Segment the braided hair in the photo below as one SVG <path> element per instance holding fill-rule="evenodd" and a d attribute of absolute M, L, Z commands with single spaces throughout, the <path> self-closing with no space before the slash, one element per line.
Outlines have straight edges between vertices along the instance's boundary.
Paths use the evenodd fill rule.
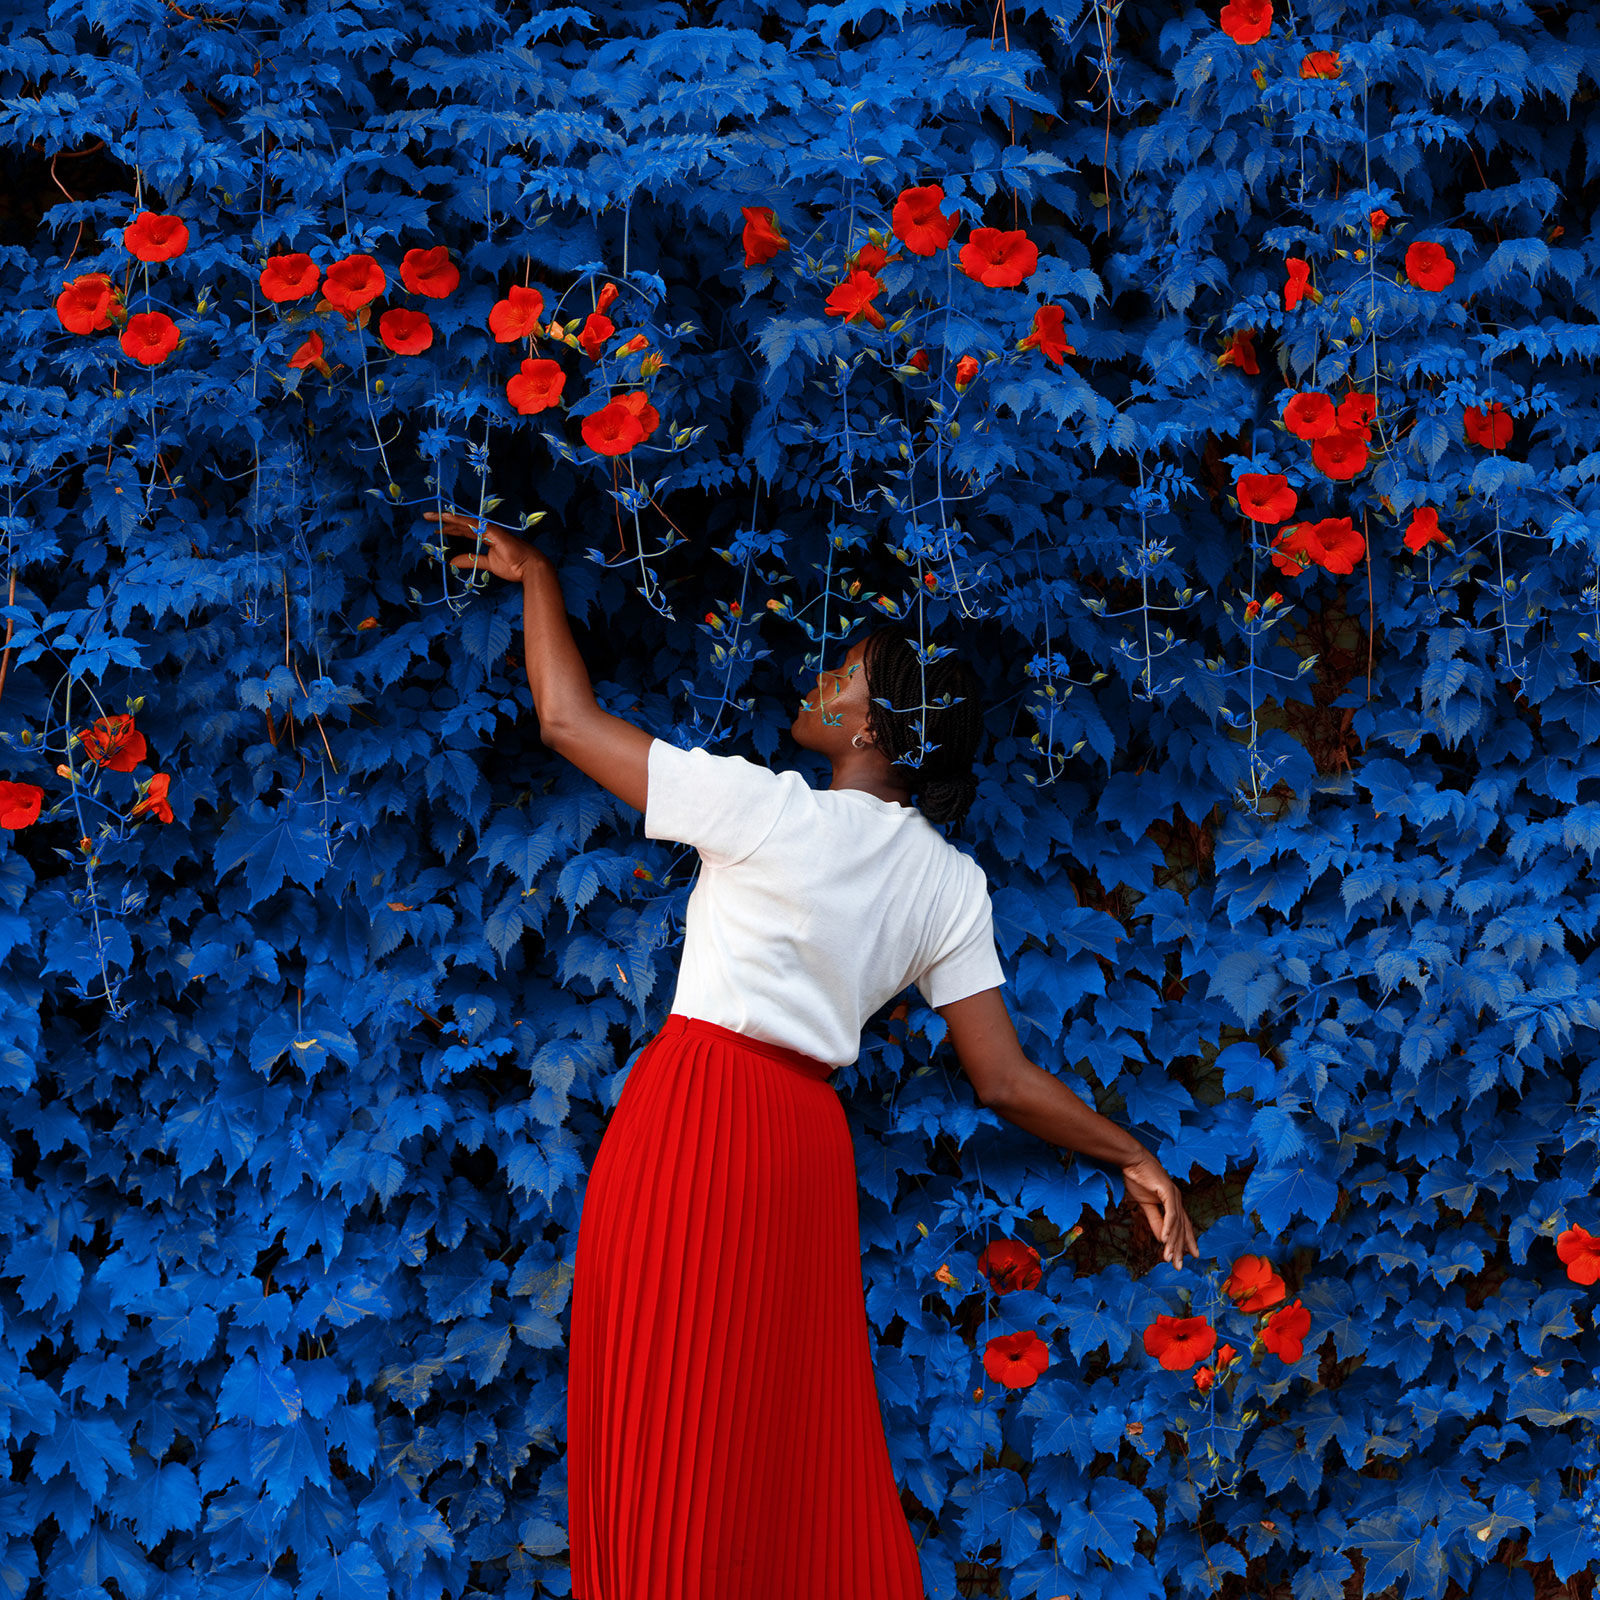
<path fill-rule="evenodd" d="M 912 642 L 896 628 L 883 626 L 867 637 L 863 656 L 869 699 L 866 724 L 873 739 L 894 765 L 896 773 L 918 797 L 918 808 L 931 823 L 961 822 L 972 803 L 978 786 L 971 769 L 983 728 L 979 681 L 969 665 L 950 654 L 923 665 Z M 933 746 L 918 765 L 901 765 L 902 757 L 915 754 L 925 745 Z M 940 704 L 947 695 L 951 704 Z"/>

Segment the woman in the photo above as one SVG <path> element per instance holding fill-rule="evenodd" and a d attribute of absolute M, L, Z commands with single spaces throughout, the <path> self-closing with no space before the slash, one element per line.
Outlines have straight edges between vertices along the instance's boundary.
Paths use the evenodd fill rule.
<path fill-rule="evenodd" d="M 683 955 L 671 1015 L 634 1062 L 587 1179 L 575 1256 L 569 1346 L 567 1462 L 573 1597 L 589 1600 L 922 1600 L 920 1564 L 892 1473 L 874 1380 L 863 1294 L 853 1143 L 830 1072 L 857 1059 L 862 1021 L 913 981 L 939 1016 L 980 1102 L 1050 1142 L 1116 1165 L 1173 1265 L 1197 1247 L 1176 1186 L 1149 1150 L 1023 1056 L 1002 997 L 985 874 L 929 823 L 961 816 L 973 796 L 970 766 L 980 729 L 972 676 L 950 656 L 927 666 L 929 702 L 949 692 L 966 698 L 926 714 L 930 759 L 919 769 L 895 764 L 920 742 L 905 708 L 921 703 L 922 671 L 907 641 L 884 631 L 854 645 L 801 704 L 790 732 L 833 766 L 826 791 L 737 757 L 677 748 L 600 709 L 570 630 L 555 569 L 545 555 L 491 524 L 482 551 L 451 558 L 523 585 L 526 665 L 543 742 L 643 814 L 644 835 L 695 845 L 702 867 L 687 906 Z M 472 520 L 446 513 L 441 532 L 473 539 Z"/>

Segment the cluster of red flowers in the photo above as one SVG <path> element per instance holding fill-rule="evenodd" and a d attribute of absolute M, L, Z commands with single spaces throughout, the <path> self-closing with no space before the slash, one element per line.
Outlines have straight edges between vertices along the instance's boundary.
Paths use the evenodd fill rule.
<path fill-rule="evenodd" d="M 80 274 L 64 285 L 55 302 L 58 317 L 65 330 L 79 335 L 102 331 L 115 324 L 121 327 L 119 342 L 125 354 L 145 367 L 161 364 L 180 344 L 180 334 L 173 320 L 163 312 L 127 313 L 124 291 L 104 272 Z M 143 211 L 123 230 L 122 245 L 133 258 L 149 265 L 180 256 L 189 244 L 189 228 L 182 218 Z"/>
<path fill-rule="evenodd" d="M 1286 1362 L 1299 1361 L 1310 1329 L 1310 1314 L 1298 1299 L 1285 1306 L 1286 1285 L 1266 1258 L 1247 1254 L 1236 1261 L 1224 1288 L 1238 1310 L 1248 1313 L 1268 1312 L 1258 1334 L 1264 1348 Z M 1237 1357 L 1234 1347 L 1226 1343 L 1217 1349 L 1217 1332 L 1203 1316 L 1179 1317 L 1159 1315 L 1143 1332 L 1144 1349 L 1168 1370 L 1181 1371 L 1196 1367 L 1216 1350 L 1215 1365 L 1199 1365 L 1193 1381 L 1203 1391 L 1210 1388 L 1218 1373 Z"/>
<path fill-rule="evenodd" d="M 995 1336 L 984 1346 L 983 1365 L 988 1376 L 1007 1389 L 1030 1387 L 1050 1364 L 1049 1346 L 1031 1328 L 1014 1333 Z M 1037 1288 L 1042 1276 L 1041 1258 L 1035 1248 L 1014 1239 L 997 1239 L 986 1245 L 977 1258 L 978 1270 L 985 1275 L 996 1294 Z M 941 1267 L 938 1280 L 954 1285 L 955 1280 Z"/>
<path fill-rule="evenodd" d="M 1024 283 L 1037 267 L 1039 251 L 1023 230 L 973 228 L 958 254 L 959 264 L 967 276 L 988 287 L 1017 287 Z M 891 212 L 891 232 L 914 255 L 928 258 L 949 247 L 960 222 L 959 215 L 943 213 L 944 191 L 940 183 L 906 187 L 898 194 Z M 861 320 L 880 330 L 887 321 L 875 302 L 886 286 L 877 274 L 889 263 L 903 259 L 902 253 L 888 254 L 874 229 L 870 242 L 861 246 L 847 261 L 847 277 L 832 290 L 824 304 L 825 313 L 851 323 Z M 742 238 L 746 268 L 765 264 L 790 247 L 771 206 L 741 207 L 744 223 Z M 1018 351 L 1035 349 L 1057 366 L 1076 350 L 1065 338 L 1063 308 L 1049 303 L 1036 308 L 1031 331 L 1015 345 Z M 979 369 L 977 358 L 966 354 L 958 360 L 954 382 L 959 393 L 966 388 Z M 926 351 L 917 349 L 907 363 L 921 372 L 927 370 Z"/>
<path fill-rule="evenodd" d="M 78 739 L 87 758 L 103 770 L 129 773 L 148 756 L 146 737 L 135 728 L 133 716 L 127 713 L 99 718 L 90 726 L 79 730 Z M 36 823 L 42 811 L 45 790 L 30 782 L 0 780 L 0 828 L 18 830 Z M 136 818 L 148 812 L 167 823 L 174 820 L 169 800 L 170 774 L 158 773 L 140 786 L 130 816 Z M 72 777 L 72 769 L 64 764 L 56 769 L 62 777 Z"/>
<path fill-rule="evenodd" d="M 1404 260 L 1406 276 L 1414 287 L 1429 292 L 1440 292 L 1454 282 L 1456 266 L 1445 247 L 1435 242 L 1417 241 L 1408 246 Z M 1285 258 L 1287 277 L 1283 293 L 1285 311 L 1293 311 L 1306 297 L 1318 304 L 1323 296 L 1310 282 L 1310 262 L 1299 258 Z M 1370 215 L 1370 227 L 1373 238 L 1379 237 L 1390 219 L 1382 210 L 1374 210 Z"/>

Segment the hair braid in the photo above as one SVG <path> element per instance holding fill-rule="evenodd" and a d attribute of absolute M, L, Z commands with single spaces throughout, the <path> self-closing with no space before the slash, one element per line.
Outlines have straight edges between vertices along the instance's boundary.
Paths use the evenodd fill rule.
<path fill-rule="evenodd" d="M 924 665 L 911 642 L 900 630 L 887 626 L 869 634 L 863 655 L 869 698 L 867 725 L 871 736 L 918 799 L 918 807 L 931 823 L 961 822 L 974 799 L 977 785 L 971 769 L 983 728 L 979 680 L 968 664 L 950 654 Z M 924 745 L 933 746 L 918 764 L 904 764 L 903 757 L 915 758 Z M 949 695 L 950 705 L 938 703 Z"/>

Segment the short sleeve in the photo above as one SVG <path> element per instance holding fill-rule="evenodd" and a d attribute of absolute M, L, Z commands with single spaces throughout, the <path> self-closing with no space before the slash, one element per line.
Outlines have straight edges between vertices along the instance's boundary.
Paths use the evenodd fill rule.
<path fill-rule="evenodd" d="M 939 954 L 916 981 L 916 986 L 933 1009 L 945 1005 L 1007 982 L 995 943 L 992 912 L 986 876 L 969 857 L 968 886 L 963 904 Z"/>
<path fill-rule="evenodd" d="M 787 791 L 780 775 L 741 757 L 718 755 L 701 748 L 683 749 L 658 738 L 653 740 L 647 752 L 647 790 L 643 829 L 646 838 L 681 842 L 694 846 L 709 865 L 730 865 L 747 857 L 770 833 L 786 803 Z"/>

